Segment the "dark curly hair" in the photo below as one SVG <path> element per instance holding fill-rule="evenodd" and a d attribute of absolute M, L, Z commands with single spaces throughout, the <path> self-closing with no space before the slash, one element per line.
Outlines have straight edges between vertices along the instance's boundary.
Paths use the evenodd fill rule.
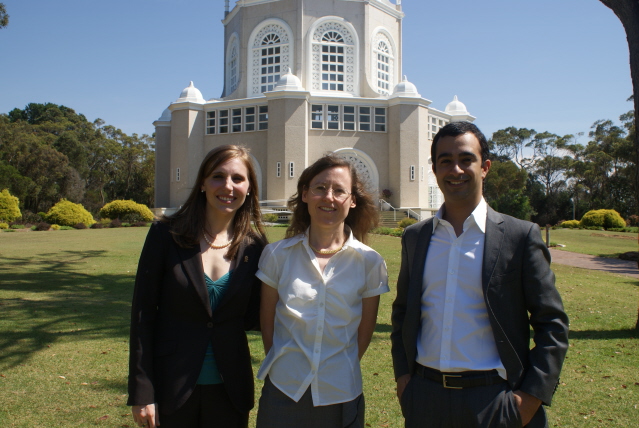
<path fill-rule="evenodd" d="M 355 168 L 346 160 L 334 155 L 330 154 L 319 159 L 303 171 L 298 181 L 296 193 L 288 201 L 288 207 L 292 214 L 291 224 L 286 231 L 286 239 L 305 232 L 310 225 L 311 221 L 307 203 L 302 201 L 302 192 L 308 188 L 313 178 L 325 170 L 338 167 L 348 168 L 352 182 L 351 194 L 355 197 L 356 206 L 350 209 L 344 223 L 350 227 L 355 238 L 366 244 L 368 232 L 378 224 L 379 217 L 376 205 L 372 196 L 365 188 L 365 184 L 360 179 Z"/>

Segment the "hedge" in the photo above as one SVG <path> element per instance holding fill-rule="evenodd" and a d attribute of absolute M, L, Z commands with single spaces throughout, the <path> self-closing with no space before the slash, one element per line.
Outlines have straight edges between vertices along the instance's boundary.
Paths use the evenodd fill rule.
<path fill-rule="evenodd" d="M 107 203 L 100 211 L 100 216 L 104 218 L 113 219 L 111 220 L 118 219 L 124 222 L 130 222 L 130 223 L 142 221 L 148 222 L 153 221 L 154 215 L 146 205 L 136 203 L 135 201 L 129 200 L 117 200 Z"/>
<path fill-rule="evenodd" d="M 8 189 L 5 189 L 0 192 L 0 220 L 8 223 L 13 221 L 21 217 L 22 215 L 19 208 L 19 199 L 9 193 Z"/>
<path fill-rule="evenodd" d="M 587 212 L 581 219 L 581 226 L 585 228 L 597 227 L 606 229 L 615 228 L 622 228 L 626 226 L 626 222 L 616 210 L 599 209 L 601 210 L 592 210 Z"/>
<path fill-rule="evenodd" d="M 82 205 L 71 202 L 65 199 L 61 199 L 58 203 L 53 206 L 45 216 L 45 222 L 52 224 L 57 224 L 63 226 L 74 226 L 79 223 L 83 223 L 86 225 L 91 225 L 96 222 L 91 215 Z"/>

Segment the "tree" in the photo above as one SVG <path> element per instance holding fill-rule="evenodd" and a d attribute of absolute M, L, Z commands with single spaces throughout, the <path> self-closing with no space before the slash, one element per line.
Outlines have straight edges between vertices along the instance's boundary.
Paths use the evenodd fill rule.
<path fill-rule="evenodd" d="M 505 129 L 496 131 L 493 135 L 490 142 L 491 150 L 496 154 L 498 158 L 504 158 L 509 159 L 516 163 L 521 168 L 526 169 L 530 167 L 532 161 L 530 157 L 526 157 L 525 150 L 531 148 L 534 144 L 532 140 L 536 136 L 536 131 L 532 129 L 510 127 Z"/>
<path fill-rule="evenodd" d="M 490 172 L 486 177 L 484 184 L 484 196 L 488 204 L 494 209 L 505 214 L 522 219 L 529 220 L 534 213 L 526 192 L 527 173 L 522 169 L 518 168 L 516 164 L 511 161 L 500 162 L 499 160 L 492 161 Z"/>
<path fill-rule="evenodd" d="M 6 7 L 5 7 L 4 3 L 0 3 L 0 29 L 5 27 L 8 25 L 9 21 L 9 16 L 6 11 Z"/>
<path fill-rule="evenodd" d="M 635 123 L 639 123 L 639 1 L 635 0 L 599 0 L 606 6 L 611 9 L 620 20 L 626 33 L 629 49 L 629 57 L 631 76 L 633 87 L 634 113 Z M 633 140 L 634 152 L 634 160 L 635 166 L 639 166 L 639 135 L 635 131 Z M 639 168 L 635 168 L 634 175 L 635 199 L 639 202 Z M 639 307 L 638 310 L 638 316 L 635 328 L 639 330 Z"/>

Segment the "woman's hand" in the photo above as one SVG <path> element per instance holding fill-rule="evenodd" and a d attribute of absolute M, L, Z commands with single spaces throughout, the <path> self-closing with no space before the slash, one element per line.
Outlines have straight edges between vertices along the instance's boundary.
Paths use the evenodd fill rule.
<path fill-rule="evenodd" d="M 157 404 L 148 404 L 150 405 L 136 406 L 132 406 L 132 413 L 134 421 L 138 426 L 143 427 L 155 428 L 160 425 L 159 417 L 159 413 L 157 411 Z"/>

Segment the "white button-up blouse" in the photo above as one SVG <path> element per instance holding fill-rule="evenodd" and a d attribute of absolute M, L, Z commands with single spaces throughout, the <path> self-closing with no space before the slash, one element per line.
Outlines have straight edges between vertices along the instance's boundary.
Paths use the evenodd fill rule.
<path fill-rule="evenodd" d="M 297 403 L 310 385 L 314 406 L 327 405 L 351 401 L 362 393 L 362 382 L 358 356 L 357 333 L 362 313 L 362 299 L 379 295 L 389 291 L 386 265 L 382 257 L 372 249 L 355 239 L 350 232 L 343 248 L 330 258 L 322 274 L 314 252 L 308 247 L 308 232 L 266 246 L 260 259 L 257 277 L 266 284 L 278 290 L 279 297 L 275 315 L 273 345 L 262 364 L 257 377 L 264 380 L 268 375 L 275 386 Z"/>

